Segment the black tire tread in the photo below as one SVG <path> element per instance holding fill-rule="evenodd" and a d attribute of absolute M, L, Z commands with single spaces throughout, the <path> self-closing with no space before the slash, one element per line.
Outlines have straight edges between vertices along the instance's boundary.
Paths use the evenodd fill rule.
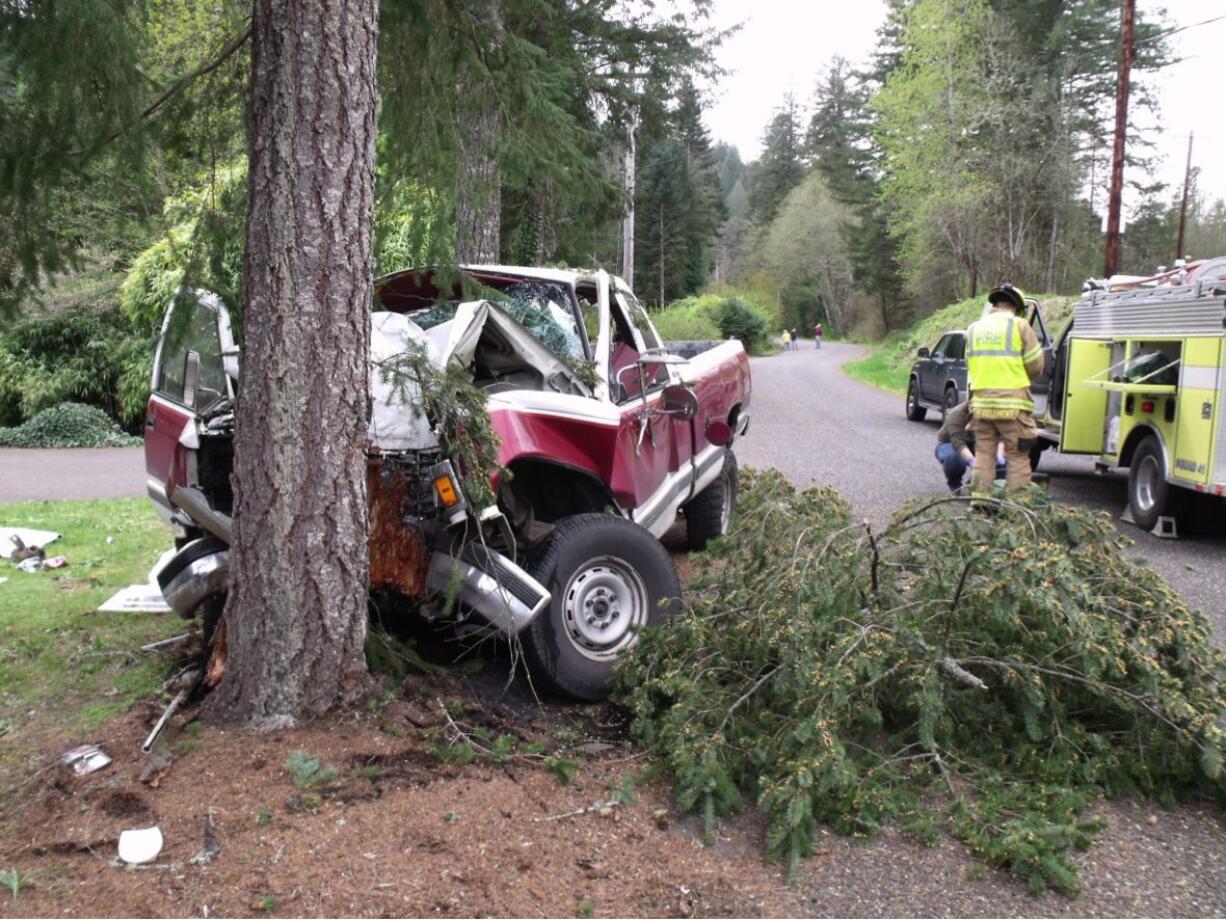
<path fill-rule="evenodd" d="M 908 394 L 914 393 L 914 397 L 909 406 L 907 406 L 905 414 L 908 420 L 913 421 L 923 421 L 927 414 L 927 410 L 919 402 L 918 382 L 915 378 L 911 378 L 908 385 Z"/>
<path fill-rule="evenodd" d="M 552 592 L 551 582 L 560 554 L 596 529 L 622 529 L 622 536 L 616 539 L 619 546 L 626 540 L 637 540 L 649 555 L 655 555 L 667 582 L 659 600 L 672 606 L 678 604 L 681 593 L 680 581 L 671 558 L 660 543 L 646 530 L 626 519 L 606 514 L 581 514 L 566 518 L 559 522 L 552 533 L 530 551 L 526 564 L 527 570 Z M 591 702 L 603 700 L 608 694 L 607 677 L 611 676 L 612 666 L 600 688 L 577 679 L 559 667 L 559 661 L 552 648 L 550 627 L 546 620 L 553 615 L 556 598 L 551 598 L 549 606 L 519 635 L 533 685 L 536 690 L 574 699 Z"/>
<path fill-rule="evenodd" d="M 711 539 L 722 536 L 721 527 L 725 490 L 731 490 L 732 514 L 734 514 L 738 489 L 738 470 L 736 458 L 732 451 L 726 449 L 720 475 L 700 493 L 684 506 L 686 527 L 687 544 L 692 551 L 703 551 Z"/>

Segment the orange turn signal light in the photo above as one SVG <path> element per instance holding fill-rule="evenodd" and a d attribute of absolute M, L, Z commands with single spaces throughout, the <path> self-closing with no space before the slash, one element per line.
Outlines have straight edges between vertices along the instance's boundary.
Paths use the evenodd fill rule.
<path fill-rule="evenodd" d="M 439 500 L 443 507 L 449 508 L 455 505 L 459 502 L 459 496 L 454 483 L 449 475 L 439 475 L 433 481 L 433 485 Z"/>

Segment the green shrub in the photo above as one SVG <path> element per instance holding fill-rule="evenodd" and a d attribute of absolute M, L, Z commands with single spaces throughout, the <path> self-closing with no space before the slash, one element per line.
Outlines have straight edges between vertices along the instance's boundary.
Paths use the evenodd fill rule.
<path fill-rule="evenodd" d="M 769 315 L 747 298 L 739 295 L 705 294 L 681 299 L 670 304 L 664 309 L 652 313 L 652 321 L 663 340 L 670 341 L 726 339 L 732 337 L 740 339 L 748 351 L 755 354 L 767 343 L 767 332 L 770 322 Z"/>
<path fill-rule="evenodd" d="M 0 336 L 0 425 L 13 427 L 33 417 L 38 411 L 67 401 L 97 406 L 132 432 L 139 431 L 148 395 L 153 348 L 151 340 L 136 335 L 123 313 L 114 307 L 101 311 L 82 308 L 22 321 Z"/>
<path fill-rule="evenodd" d="M 39 448 L 64 448 L 118 446 L 134 446 L 142 443 L 141 439 L 127 434 L 101 410 L 93 406 L 76 403 L 64 403 L 41 411 L 20 426 L 0 429 L 0 447 Z"/>
<path fill-rule="evenodd" d="M 789 862 L 790 871 L 812 850 L 820 821 L 848 835 L 874 835 L 887 821 L 931 842 L 943 830 L 961 839 L 976 856 L 1023 877 L 1035 889 L 1078 890 L 1074 851 L 1088 847 L 1100 826 L 1083 815 L 1100 796 L 1222 797 L 1226 666 L 1205 616 L 1189 610 L 1159 575 L 1130 561 L 1126 542 L 1106 516 L 1049 503 L 1043 493 L 993 503 L 991 515 L 966 500 L 946 497 L 910 504 L 880 533 L 853 521 L 849 505 L 829 487 L 796 492 L 779 473 L 745 473 L 736 527 L 704 563 L 682 609 L 665 628 L 646 631 L 619 671 L 617 696 L 632 712 L 632 732 L 668 767 L 682 807 L 703 812 L 710 835 L 717 814 L 736 810 L 746 795 L 766 813 L 768 853 Z"/>
<path fill-rule="evenodd" d="M 748 351 L 754 351 L 765 341 L 767 333 L 767 321 L 748 301 L 736 296 L 724 299 L 716 316 L 722 338 L 735 338 L 740 340 Z"/>

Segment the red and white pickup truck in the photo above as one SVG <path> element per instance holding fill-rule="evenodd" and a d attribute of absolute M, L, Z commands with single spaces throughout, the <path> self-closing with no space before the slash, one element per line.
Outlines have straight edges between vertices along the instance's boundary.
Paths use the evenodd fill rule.
<path fill-rule="evenodd" d="M 500 632 L 521 638 L 534 683 L 576 698 L 603 697 L 614 663 L 642 626 L 659 622 L 681 593 L 676 570 L 658 540 L 683 515 L 689 544 L 696 549 L 727 530 L 736 501 L 737 469 L 731 446 L 748 429 L 751 382 L 747 357 L 739 341 L 724 342 L 687 360 L 668 352 L 636 298 L 621 279 L 604 272 L 480 266 L 447 273 L 413 269 L 377 279 L 372 317 L 372 415 L 369 434 L 368 492 L 371 509 L 371 589 L 407 595 L 428 616 L 446 606 L 440 597 L 459 591 L 458 618 L 476 614 Z M 145 439 L 149 494 L 175 530 L 180 552 L 158 575 L 167 601 L 184 616 L 203 614 L 209 634 L 224 606 L 233 497 L 229 480 L 240 360 L 226 307 L 210 294 L 179 296 L 167 311 L 154 368 Z M 383 380 L 376 366 L 414 344 L 440 366 L 463 366 L 488 394 L 487 406 L 508 475 L 494 477 L 495 506 L 468 507 L 452 459 L 442 454 L 434 425 L 413 408 L 412 394 Z"/>

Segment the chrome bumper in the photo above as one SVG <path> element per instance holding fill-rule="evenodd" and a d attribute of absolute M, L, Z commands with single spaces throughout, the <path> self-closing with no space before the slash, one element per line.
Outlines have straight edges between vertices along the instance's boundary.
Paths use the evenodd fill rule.
<path fill-rule="evenodd" d="M 551 593 L 512 560 L 475 542 L 465 545 L 458 558 L 441 550 L 432 555 L 427 576 L 427 588 L 432 592 L 444 595 L 457 577 L 460 582 L 459 601 L 476 612 L 507 636 L 515 636 L 525 628 L 545 609 L 551 598 Z"/>
<path fill-rule="evenodd" d="M 159 574 L 158 581 L 167 604 L 180 616 L 189 617 L 206 597 L 212 594 L 227 591 L 229 577 L 228 550 L 220 550 L 193 561 L 165 580 Z M 200 542 L 196 541 L 183 549 L 182 553 L 188 552 Z M 173 566 L 173 559 L 168 567 Z"/>

